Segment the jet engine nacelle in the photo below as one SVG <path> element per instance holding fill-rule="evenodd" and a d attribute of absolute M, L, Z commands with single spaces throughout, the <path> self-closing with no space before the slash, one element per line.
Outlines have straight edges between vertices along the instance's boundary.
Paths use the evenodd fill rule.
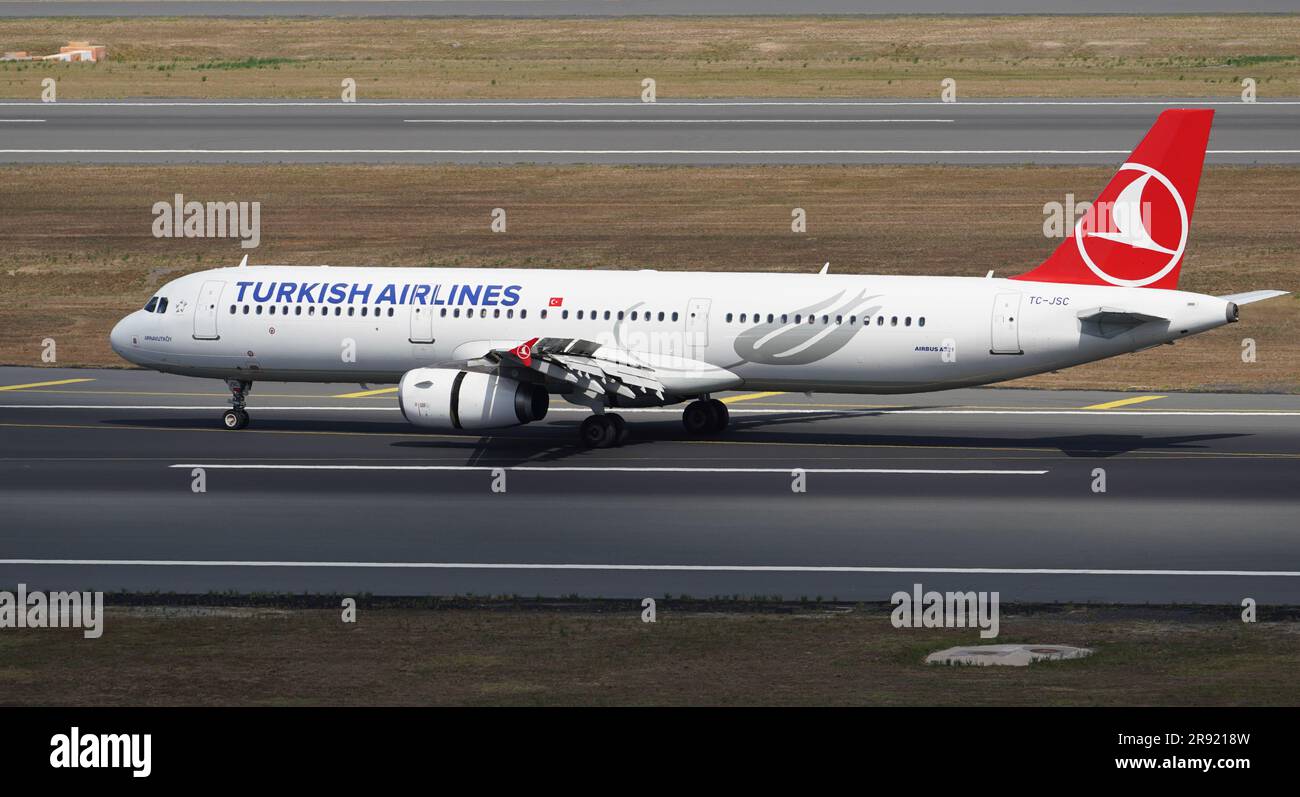
<path fill-rule="evenodd" d="M 417 368 L 404 374 L 399 384 L 398 395 L 399 405 L 406 420 L 414 425 L 449 430 L 470 430 L 508 427 L 541 420 L 548 410 L 549 398 L 545 389 L 540 386 L 502 377 L 447 368 Z"/>

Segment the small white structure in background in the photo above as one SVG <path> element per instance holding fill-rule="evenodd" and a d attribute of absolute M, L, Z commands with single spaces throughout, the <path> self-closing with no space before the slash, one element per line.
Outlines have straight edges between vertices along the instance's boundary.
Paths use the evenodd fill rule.
<path fill-rule="evenodd" d="M 107 59 L 107 50 L 105 46 L 93 44 L 87 41 L 71 41 L 66 45 L 61 47 L 58 53 L 42 56 L 37 56 L 25 51 L 6 52 L 0 55 L 0 61 L 51 61 L 74 62 L 97 62 Z"/>
<path fill-rule="evenodd" d="M 927 664 L 967 665 L 980 666 L 1026 666 L 1035 662 L 1085 658 L 1094 652 L 1090 649 L 1062 645 L 1008 644 L 997 645 L 962 646 L 945 649 L 929 654 L 925 660 Z"/>

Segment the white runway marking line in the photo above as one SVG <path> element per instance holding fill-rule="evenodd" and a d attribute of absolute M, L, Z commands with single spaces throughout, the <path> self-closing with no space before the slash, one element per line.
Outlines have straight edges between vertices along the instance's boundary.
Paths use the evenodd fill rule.
<path fill-rule="evenodd" d="M 0 566 L 45 565 L 72 566 L 234 567 L 277 568 L 415 569 L 464 570 L 640 571 L 645 572 L 746 572 L 769 573 L 928 574 L 997 575 L 1159 576 L 1184 577 L 1258 577 L 1291 578 L 1300 577 L 1299 571 L 1049 568 L 929 567 L 733 565 L 629 564 L 433 562 L 290 561 L 280 560 L 165 560 L 133 559 L 54 559 L 13 558 L 0 560 Z"/>
<path fill-rule="evenodd" d="M 519 472 L 567 472 L 686 473 L 738 474 L 761 473 L 789 474 L 796 469 L 809 474 L 931 475 L 1046 475 L 1048 470 L 941 469 L 858 468 L 738 467 L 690 467 L 656 466 L 638 467 L 616 466 L 482 466 L 460 465 L 344 465 L 221 463 L 213 464 L 188 463 L 168 465 L 169 469 L 190 469 L 195 468 L 229 470 L 356 471 L 434 471 L 489 472 L 500 470 Z"/>
<path fill-rule="evenodd" d="M 955 123 L 953 119 L 794 119 L 763 118 L 697 119 L 581 119 L 501 119 L 486 118 L 482 119 L 404 119 L 405 123 L 450 124 L 743 124 L 882 124 L 905 123 Z"/>
<path fill-rule="evenodd" d="M 43 119 L 0 119 L 0 123 L 43 123 L 48 120 Z"/>
<path fill-rule="evenodd" d="M 231 101 L 62 101 L 51 103 L 36 101 L 0 102 L 0 107 L 267 107 L 316 107 L 339 108 L 375 107 L 634 107 L 649 109 L 675 107 L 942 107 L 946 109 L 959 109 L 963 107 L 1080 106 L 1149 106 L 1172 107 L 1213 106 L 1252 108 L 1300 105 L 1300 100 L 1266 100 L 1248 104 L 1235 100 L 1180 98 L 1165 100 L 985 100 L 948 103 L 930 100 L 681 100 L 650 103 L 618 100 L 606 101 L 577 100 L 421 101 L 361 101 L 346 103 L 339 101 L 261 101 L 253 100 Z"/>
<path fill-rule="evenodd" d="M 1141 410 L 1029 409 L 1025 410 L 1003 409 L 995 410 L 973 409 L 824 409 L 731 407 L 730 414 L 825 415 L 1016 415 L 1117 417 L 1132 416 L 1257 417 L 1261 416 L 1284 417 L 1300 417 L 1300 410 Z M 11 404 L 0 402 L 0 409 L 98 410 L 221 411 L 229 409 L 229 405 L 111 405 Z M 381 412 L 399 412 L 396 406 L 253 406 L 248 409 L 253 413 L 264 411 Z M 669 408 L 619 408 L 620 414 L 680 414 L 681 409 Z M 589 410 L 581 408 L 557 407 L 549 409 L 550 413 L 589 414 Z"/>
<path fill-rule="evenodd" d="M 996 150 L 962 149 L 917 150 L 889 149 L 772 150 L 672 149 L 643 150 L 491 149 L 0 149 L 0 154 L 15 155 L 320 155 L 486 155 L 506 156 L 539 155 L 608 156 L 637 155 L 951 155 L 1128 155 L 1130 150 Z M 1300 149 L 1272 149 L 1268 150 L 1208 150 L 1207 155 L 1287 155 L 1300 154 Z"/>

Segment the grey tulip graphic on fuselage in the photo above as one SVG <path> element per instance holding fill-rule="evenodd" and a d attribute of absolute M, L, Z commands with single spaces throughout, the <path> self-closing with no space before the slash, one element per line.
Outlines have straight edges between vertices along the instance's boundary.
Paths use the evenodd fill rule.
<path fill-rule="evenodd" d="M 880 304 L 864 308 L 867 303 L 879 298 L 879 294 L 867 296 L 865 290 L 849 301 L 838 304 L 846 292 L 842 291 L 826 300 L 752 327 L 739 335 L 734 342 L 734 349 L 744 362 L 774 365 L 802 365 L 818 361 L 840 350 L 862 329 L 862 317 L 872 315 L 880 308 Z"/>

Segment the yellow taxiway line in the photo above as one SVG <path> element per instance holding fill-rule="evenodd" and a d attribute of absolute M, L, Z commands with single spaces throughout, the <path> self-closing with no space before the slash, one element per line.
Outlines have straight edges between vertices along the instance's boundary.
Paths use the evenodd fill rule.
<path fill-rule="evenodd" d="M 1167 396 L 1161 395 L 1147 395 L 1134 397 L 1103 403 L 1088 406 L 1081 408 L 1088 410 L 1104 410 L 1127 406 L 1150 401 L 1167 398 Z"/>
<path fill-rule="evenodd" d="M 394 393 L 398 391 L 397 387 L 384 388 L 334 395 L 330 397 L 335 398 L 360 398 L 374 396 L 383 394 Z"/>
<path fill-rule="evenodd" d="M 0 386 L 0 391 L 13 391 L 26 389 L 95 381 L 93 378 L 76 378 L 61 380 L 22 384 Z"/>
<path fill-rule="evenodd" d="M 720 399 L 724 403 L 734 403 L 738 402 L 764 398 L 774 396 L 783 395 L 783 392 L 755 392 L 757 393 L 743 394 Z"/>

